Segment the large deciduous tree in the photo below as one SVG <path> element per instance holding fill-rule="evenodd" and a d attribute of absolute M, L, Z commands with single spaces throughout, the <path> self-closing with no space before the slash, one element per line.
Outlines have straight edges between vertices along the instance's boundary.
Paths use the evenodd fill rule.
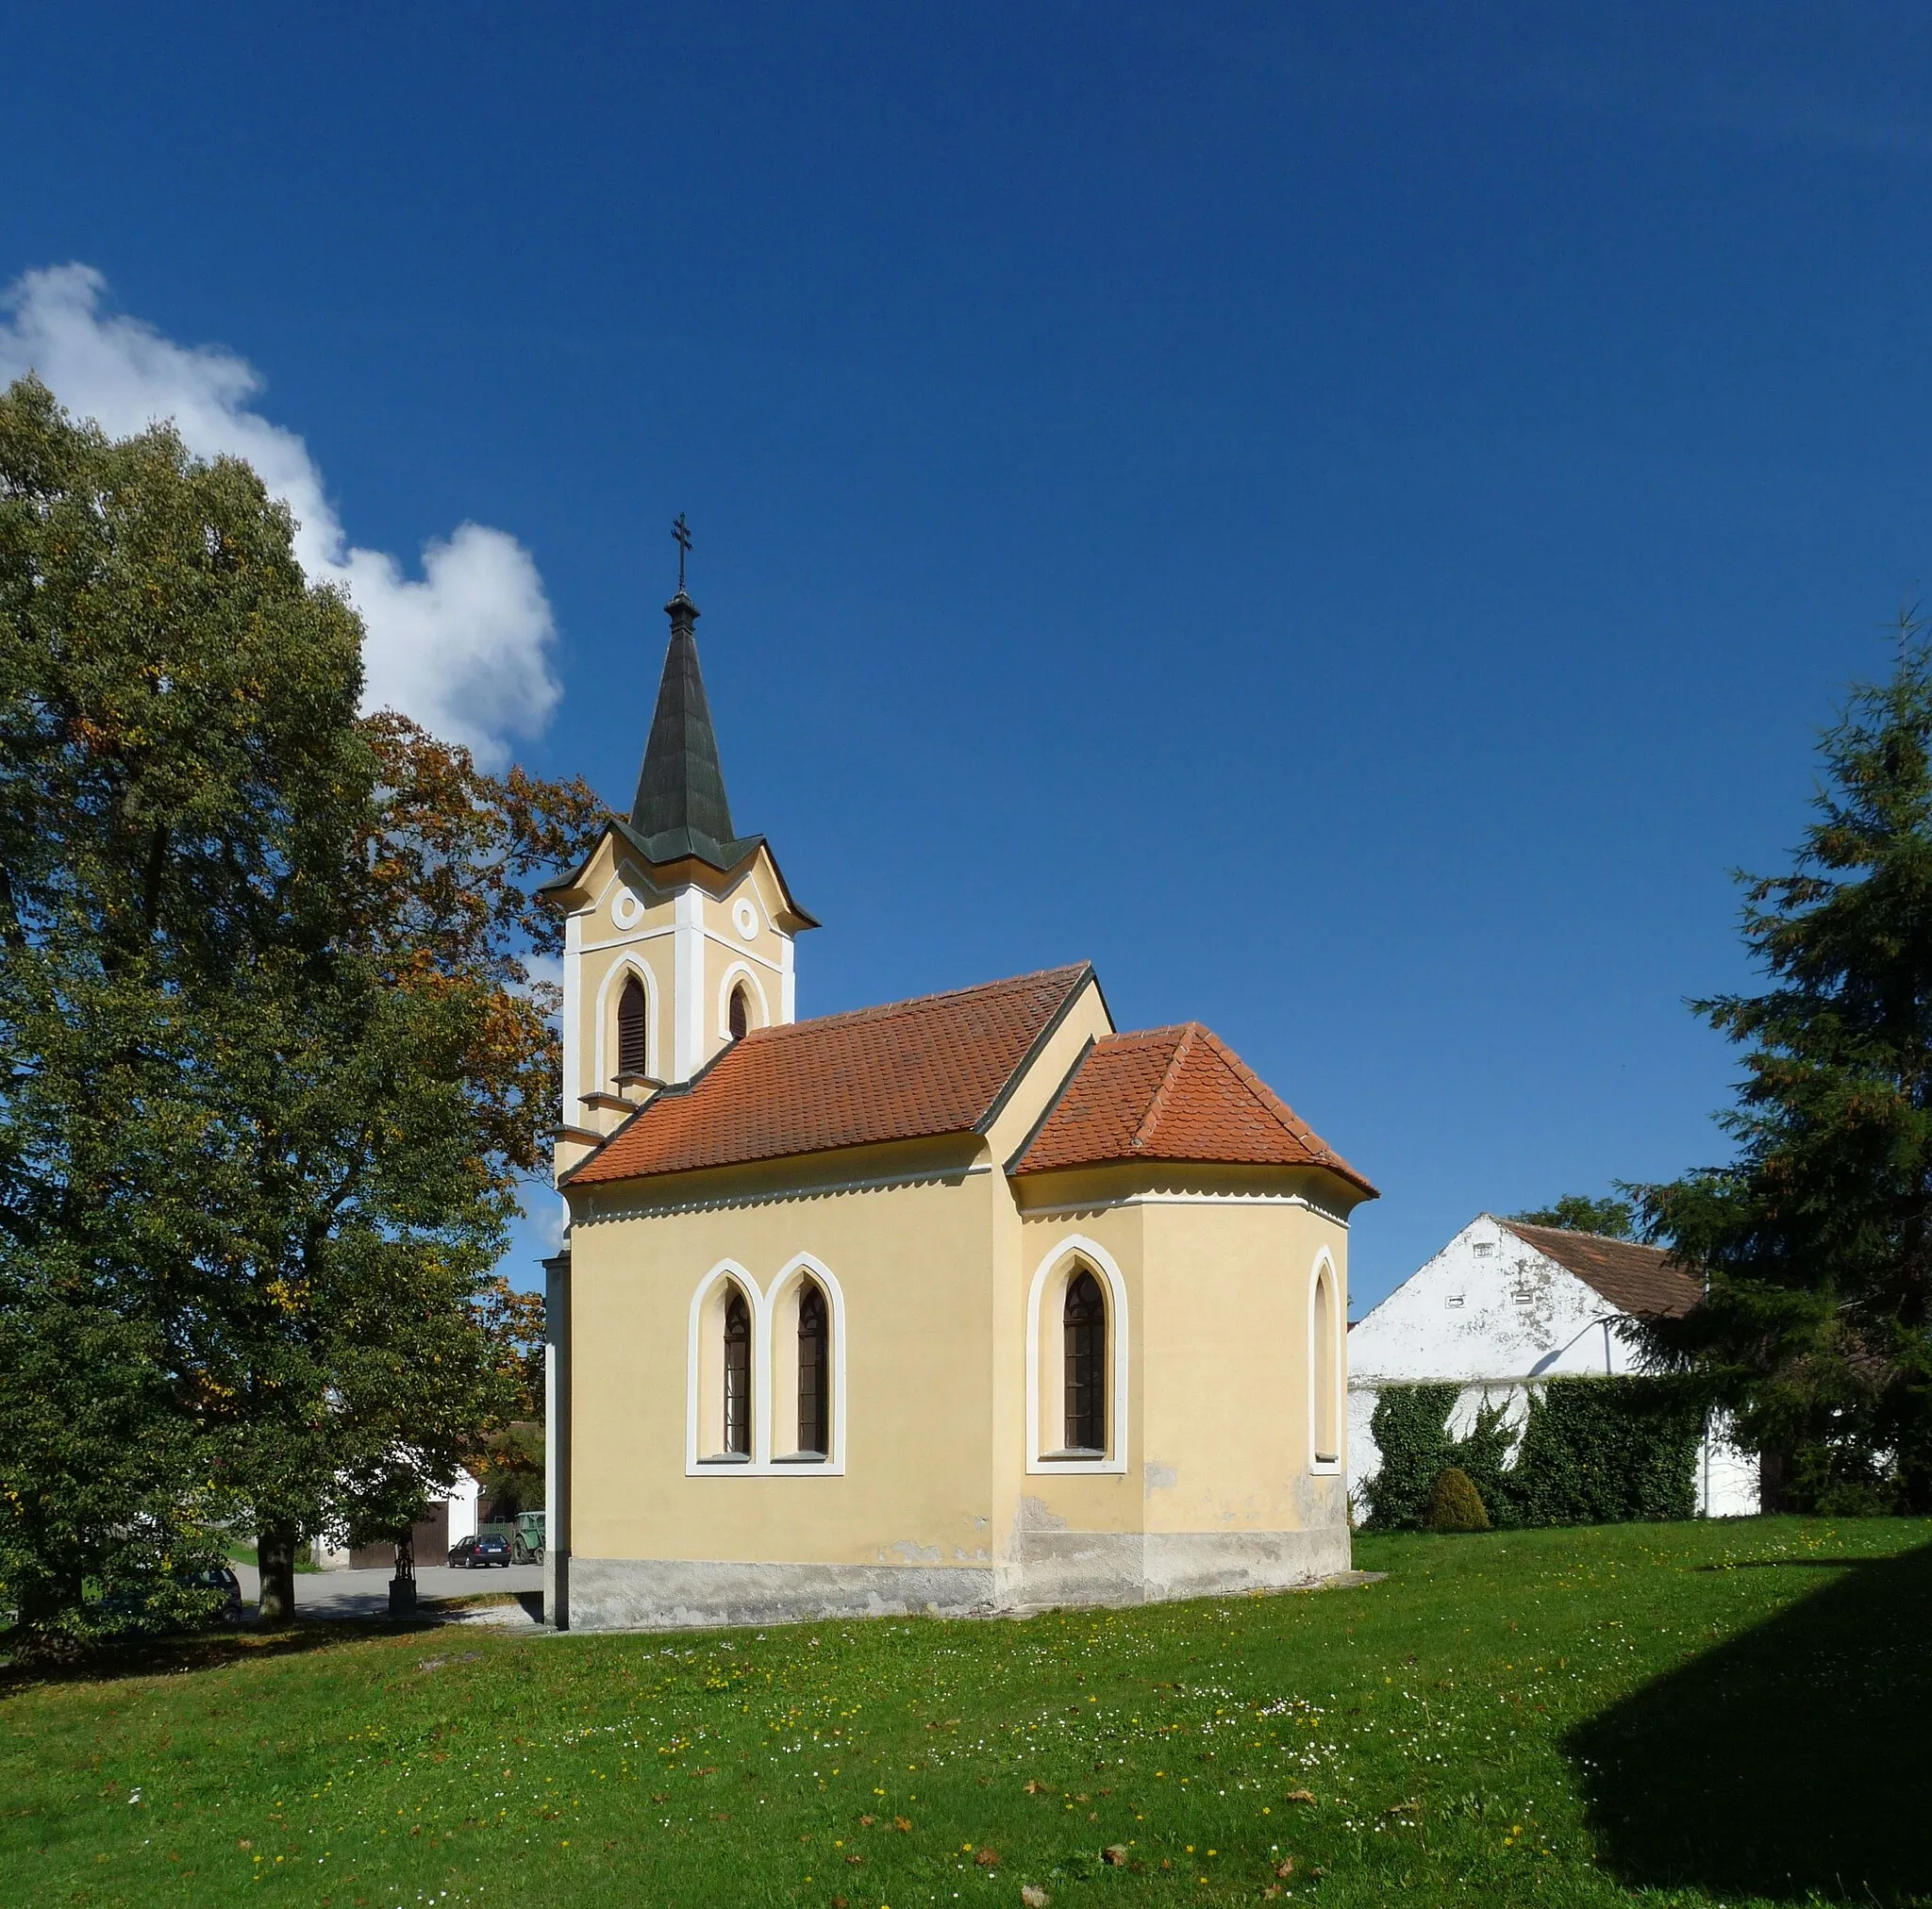
<path fill-rule="evenodd" d="M 1763 993 L 1703 1000 L 1696 1009 L 1746 1052 L 1736 1104 L 1719 1118 L 1738 1144 L 1735 1161 L 1642 1190 L 1649 1230 L 1707 1273 L 1707 1301 L 1687 1319 L 1649 1328 L 1658 1351 L 1703 1370 L 1794 1505 L 1888 1501 L 1916 1512 L 1932 1508 L 1932 664 L 1920 625 L 1902 630 L 1899 668 L 1887 684 L 1858 688 L 1821 746 L 1825 778 L 1792 872 L 1750 881 L 1742 933 L 1771 984 Z"/>
<path fill-rule="evenodd" d="M 359 720 L 361 628 L 342 598 L 307 584 L 292 556 L 290 519 L 243 463 L 193 461 L 166 427 L 118 443 L 69 420 L 31 379 L 0 395 L 0 1566 L 30 1628 L 74 1623 L 87 1581 L 153 1586 L 209 1544 L 218 1519 L 246 1519 L 259 1536 L 265 1617 L 290 1614 L 295 1544 L 322 1529 L 395 1524 L 519 1401 L 487 1300 L 521 1177 L 537 1168 L 556 1087 L 549 997 L 525 965 L 556 933 L 529 895 L 532 875 L 570 859 L 602 817 L 587 788 L 482 774 L 469 756 L 391 715 Z"/>
<path fill-rule="evenodd" d="M 1551 1206 L 1512 1214 L 1509 1218 L 1523 1223 L 1620 1239 L 1632 1238 L 1636 1227 L 1637 1212 L 1631 1202 L 1612 1196 L 1571 1195 L 1560 1196 Z"/>

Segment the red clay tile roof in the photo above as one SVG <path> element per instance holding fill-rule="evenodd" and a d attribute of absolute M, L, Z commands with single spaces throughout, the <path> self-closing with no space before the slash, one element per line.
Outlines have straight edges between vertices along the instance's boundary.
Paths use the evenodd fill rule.
<path fill-rule="evenodd" d="M 1108 1036 L 1096 1042 L 1011 1170 L 1017 1174 L 1127 1160 L 1323 1167 L 1375 1197 L 1372 1185 L 1323 1141 L 1206 1027 L 1190 1023 L 1165 1029 Z"/>
<path fill-rule="evenodd" d="M 686 1086 L 664 1089 L 566 1178 L 580 1186 L 758 1161 L 872 1143 L 974 1132 L 995 1112 L 1008 1085 L 1093 972 L 1085 963 L 952 992 L 755 1031 L 726 1048 Z"/>
<path fill-rule="evenodd" d="M 1579 1232 L 1505 1220 L 1500 1223 L 1526 1244 L 1564 1267 L 1625 1313 L 1637 1317 L 1679 1317 L 1694 1308 L 1703 1297 L 1700 1282 L 1661 1249 Z"/>

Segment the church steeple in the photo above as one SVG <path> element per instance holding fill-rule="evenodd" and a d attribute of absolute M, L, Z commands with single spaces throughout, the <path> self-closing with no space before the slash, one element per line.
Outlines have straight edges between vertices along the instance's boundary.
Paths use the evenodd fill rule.
<path fill-rule="evenodd" d="M 665 607 L 671 622 L 671 635 L 630 822 L 641 847 L 653 862 L 666 863 L 694 856 L 721 870 L 735 866 L 749 846 L 735 836 L 695 641 L 696 607 L 682 588 Z"/>
<path fill-rule="evenodd" d="M 563 911 L 563 1126 L 557 1159 L 566 1169 L 657 1091 L 690 1080 L 732 1040 L 795 1021 L 794 938 L 819 924 L 794 900 L 763 836 L 736 834 L 693 634 L 698 611 L 684 589 L 683 557 L 690 533 L 681 516 L 674 529 L 681 553 L 678 589 L 669 604 L 670 639 L 634 803 L 628 816 L 615 816 L 578 868 L 541 890 Z"/>

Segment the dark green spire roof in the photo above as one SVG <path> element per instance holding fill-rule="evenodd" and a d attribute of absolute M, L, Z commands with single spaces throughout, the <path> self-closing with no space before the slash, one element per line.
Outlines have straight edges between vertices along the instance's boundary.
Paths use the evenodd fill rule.
<path fill-rule="evenodd" d="M 671 637 L 630 822 L 630 832 L 652 861 L 663 863 L 693 855 L 720 869 L 734 867 L 752 844 L 735 838 L 710 714 L 700 670 L 694 633 L 697 608 L 681 589 L 666 607 L 671 620 Z"/>

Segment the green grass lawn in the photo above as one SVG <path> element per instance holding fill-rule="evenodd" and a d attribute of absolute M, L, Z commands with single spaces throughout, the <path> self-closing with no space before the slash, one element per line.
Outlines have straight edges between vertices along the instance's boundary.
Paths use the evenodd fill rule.
<path fill-rule="evenodd" d="M 606 1904 L 1019 1905 L 1026 1884 L 1061 1905 L 1107 1902 L 1545 1903 L 1932 1901 L 1932 1524 L 1896 1520 L 1765 1521 L 1357 1540 L 1357 1564 L 1390 1575 L 1366 1587 L 989 1622 L 874 1620 L 698 1635 L 508 1637 L 460 1628 L 206 1639 L 115 1675 L 8 1684 L 0 1697 L 0 1899 L 9 1903 Z"/>

